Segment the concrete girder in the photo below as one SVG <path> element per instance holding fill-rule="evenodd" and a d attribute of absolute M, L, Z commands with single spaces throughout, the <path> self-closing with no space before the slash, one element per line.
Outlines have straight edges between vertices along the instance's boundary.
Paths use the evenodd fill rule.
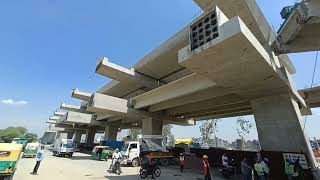
<path fill-rule="evenodd" d="M 143 108 L 148 106 L 160 103 L 171 99 L 180 97 L 204 90 L 209 88 L 215 85 L 215 83 L 208 79 L 196 74 L 192 74 L 177 80 L 173 82 L 147 92 L 135 97 L 131 99 L 131 101 L 135 108 L 140 109 L 138 108 Z"/>
<path fill-rule="evenodd" d="M 54 121 L 58 121 L 61 117 L 62 116 L 51 116 L 50 115 L 49 120 Z"/>
<path fill-rule="evenodd" d="M 152 89 L 156 88 L 163 84 L 159 81 L 146 76 L 139 73 L 134 70 L 133 68 L 129 69 L 126 68 L 109 62 L 108 58 L 104 57 L 98 64 L 96 69 L 96 73 L 105 76 L 122 83 L 136 84 L 140 84 L 142 86 Z"/>
<path fill-rule="evenodd" d="M 179 63 L 196 73 L 202 76 L 206 77 L 215 82 L 218 86 L 222 86 L 234 93 L 248 99 L 252 99 L 264 96 L 267 96 L 278 93 L 290 92 L 304 107 L 305 105 L 303 100 L 297 92 L 293 90 L 287 77 L 286 71 L 279 69 L 278 65 L 273 63 L 268 53 L 245 25 L 239 17 L 235 17 L 218 27 L 219 36 L 200 47 L 191 51 L 190 45 L 179 51 Z"/>
<path fill-rule="evenodd" d="M 174 116 L 177 117 L 199 117 L 211 115 L 224 114 L 227 112 L 229 113 L 232 112 L 237 112 L 245 110 L 251 110 L 251 105 L 249 101 L 245 102 L 239 103 L 225 105 L 214 107 L 209 108 L 205 106 L 202 106 L 202 109 L 201 109 L 190 111 L 174 112 Z"/>
<path fill-rule="evenodd" d="M 276 37 L 276 33 L 274 31 L 272 27 L 268 22 L 255 0 L 227 0 L 229 1 L 223 0 L 193 0 L 203 11 L 208 12 L 215 8 L 217 5 L 228 18 L 232 18 L 236 16 L 239 16 L 258 40 L 262 46 L 266 49 L 271 57 L 273 53 L 273 49 L 270 46 L 271 43 L 275 42 Z M 287 68 L 287 69 L 291 74 L 295 74 L 296 70 L 289 58 L 279 58 L 280 64 Z"/>
<path fill-rule="evenodd" d="M 316 87 L 307 89 L 304 89 L 299 91 L 300 95 L 304 98 L 307 105 L 311 108 L 315 108 L 320 107 L 320 86 Z"/>
<path fill-rule="evenodd" d="M 62 103 L 60 107 L 60 109 L 66 110 L 67 111 L 82 112 L 82 110 L 81 106 L 71 105 L 63 103 Z"/>
<path fill-rule="evenodd" d="M 306 1 L 302 1 L 301 3 L 297 4 L 295 8 L 288 18 L 286 19 L 284 23 L 279 30 L 277 40 L 275 44 L 275 51 L 280 54 L 301 52 L 314 51 L 320 50 L 320 2 L 317 0 L 310 0 Z"/>
<path fill-rule="evenodd" d="M 71 97 L 72 96 L 74 98 L 86 101 L 89 101 L 91 97 L 92 94 L 90 93 L 80 91 L 77 89 L 73 90 Z"/>
<path fill-rule="evenodd" d="M 92 96 L 91 100 L 89 102 L 87 109 L 88 111 L 102 113 L 117 116 L 126 117 L 139 118 L 150 117 L 150 113 L 143 111 L 138 110 L 128 107 L 129 103 L 127 99 L 124 99 L 98 93 L 94 93 Z"/>
<path fill-rule="evenodd" d="M 96 121 L 94 115 L 85 113 L 82 113 L 70 111 L 62 118 L 61 123 L 74 124 L 90 125 L 95 126 L 101 126 L 105 125 L 105 123 L 101 121 Z"/>
<path fill-rule="evenodd" d="M 56 124 L 58 122 L 55 120 L 47 120 L 46 123 L 51 124 Z"/>
<path fill-rule="evenodd" d="M 66 112 L 56 111 L 55 113 L 54 111 L 54 116 L 59 116 L 60 117 L 65 116 Z"/>

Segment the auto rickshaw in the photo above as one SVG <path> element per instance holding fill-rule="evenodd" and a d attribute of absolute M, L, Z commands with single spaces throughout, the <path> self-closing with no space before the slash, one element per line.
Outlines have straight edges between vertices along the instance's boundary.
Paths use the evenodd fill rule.
<path fill-rule="evenodd" d="M 7 180 L 8 180 L 12 179 L 17 167 L 17 163 L 20 158 L 23 147 L 23 145 L 21 144 L 2 143 L 0 143 L 0 144 L 0 176 L 2 176 L 2 179 Z"/>
<path fill-rule="evenodd" d="M 97 160 L 107 160 L 110 155 L 112 155 L 112 151 L 113 152 L 108 146 L 95 146 L 92 152 L 92 156 L 91 154 L 92 159 Z"/>
<path fill-rule="evenodd" d="M 25 157 L 29 157 L 33 158 L 36 157 L 37 151 L 39 147 L 40 144 L 38 143 L 28 143 L 25 148 L 23 152 L 23 153 L 22 157 L 25 158 Z"/>

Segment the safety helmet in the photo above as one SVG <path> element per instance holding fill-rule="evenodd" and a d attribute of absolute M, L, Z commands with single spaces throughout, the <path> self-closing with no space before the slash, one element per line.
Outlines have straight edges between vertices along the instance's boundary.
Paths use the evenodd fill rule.
<path fill-rule="evenodd" d="M 208 159 L 208 156 L 207 155 L 203 155 L 203 159 Z"/>

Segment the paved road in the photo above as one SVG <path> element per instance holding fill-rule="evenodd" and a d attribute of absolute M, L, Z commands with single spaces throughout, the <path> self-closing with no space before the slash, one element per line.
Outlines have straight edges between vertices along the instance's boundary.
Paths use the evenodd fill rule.
<path fill-rule="evenodd" d="M 44 160 L 40 166 L 38 175 L 32 175 L 30 174 L 35 164 L 35 159 L 22 159 L 19 161 L 18 168 L 13 180 L 58 180 L 101 180 L 99 179 L 107 180 L 105 179 L 114 180 L 129 180 L 140 179 L 139 175 L 139 168 L 127 167 L 122 167 L 123 174 L 119 176 L 111 174 L 106 171 L 110 164 L 110 161 L 97 161 L 91 160 L 89 155 L 84 154 L 80 153 L 75 153 L 72 159 L 60 157 L 54 157 L 50 151 L 46 151 Z M 182 175 L 178 172 L 177 168 L 161 168 L 162 172 L 161 177 L 156 179 L 171 180 L 192 180 L 203 179 L 202 175 L 189 172 L 188 171 Z M 215 178 L 215 179 L 219 180 L 219 178 Z"/>

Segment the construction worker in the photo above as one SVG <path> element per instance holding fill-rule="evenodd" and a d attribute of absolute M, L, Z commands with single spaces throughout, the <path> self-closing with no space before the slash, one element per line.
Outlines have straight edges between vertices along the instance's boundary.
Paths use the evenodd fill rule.
<path fill-rule="evenodd" d="M 261 159 L 257 159 L 256 163 L 254 164 L 254 168 L 256 172 L 257 176 L 257 179 L 260 180 L 265 180 L 265 174 L 264 167 L 263 163 Z"/>
<path fill-rule="evenodd" d="M 242 180 L 252 180 L 252 167 L 249 166 L 248 162 L 246 157 L 245 156 L 241 162 L 241 170 Z"/>
<path fill-rule="evenodd" d="M 211 180 L 210 166 L 208 161 L 208 157 L 207 155 L 203 155 L 203 161 L 204 175 L 204 180 Z"/>
<path fill-rule="evenodd" d="M 182 174 L 184 170 L 184 165 L 185 157 L 183 153 L 180 153 L 179 159 L 180 171 Z"/>
<path fill-rule="evenodd" d="M 265 180 L 269 180 L 269 171 L 270 171 L 268 166 L 269 162 L 269 159 L 268 158 L 264 158 L 262 161 L 264 173 L 265 174 L 264 177 L 265 175 Z"/>
<path fill-rule="evenodd" d="M 301 167 L 300 166 L 299 159 L 297 159 L 293 164 L 289 165 L 289 170 L 288 170 L 292 180 L 299 180 L 300 178 L 300 171 Z"/>
<path fill-rule="evenodd" d="M 289 172 L 290 166 L 291 164 L 292 166 L 292 162 L 288 157 L 285 162 L 285 174 L 287 175 L 288 179 L 288 180 L 292 180 L 291 172 Z"/>

